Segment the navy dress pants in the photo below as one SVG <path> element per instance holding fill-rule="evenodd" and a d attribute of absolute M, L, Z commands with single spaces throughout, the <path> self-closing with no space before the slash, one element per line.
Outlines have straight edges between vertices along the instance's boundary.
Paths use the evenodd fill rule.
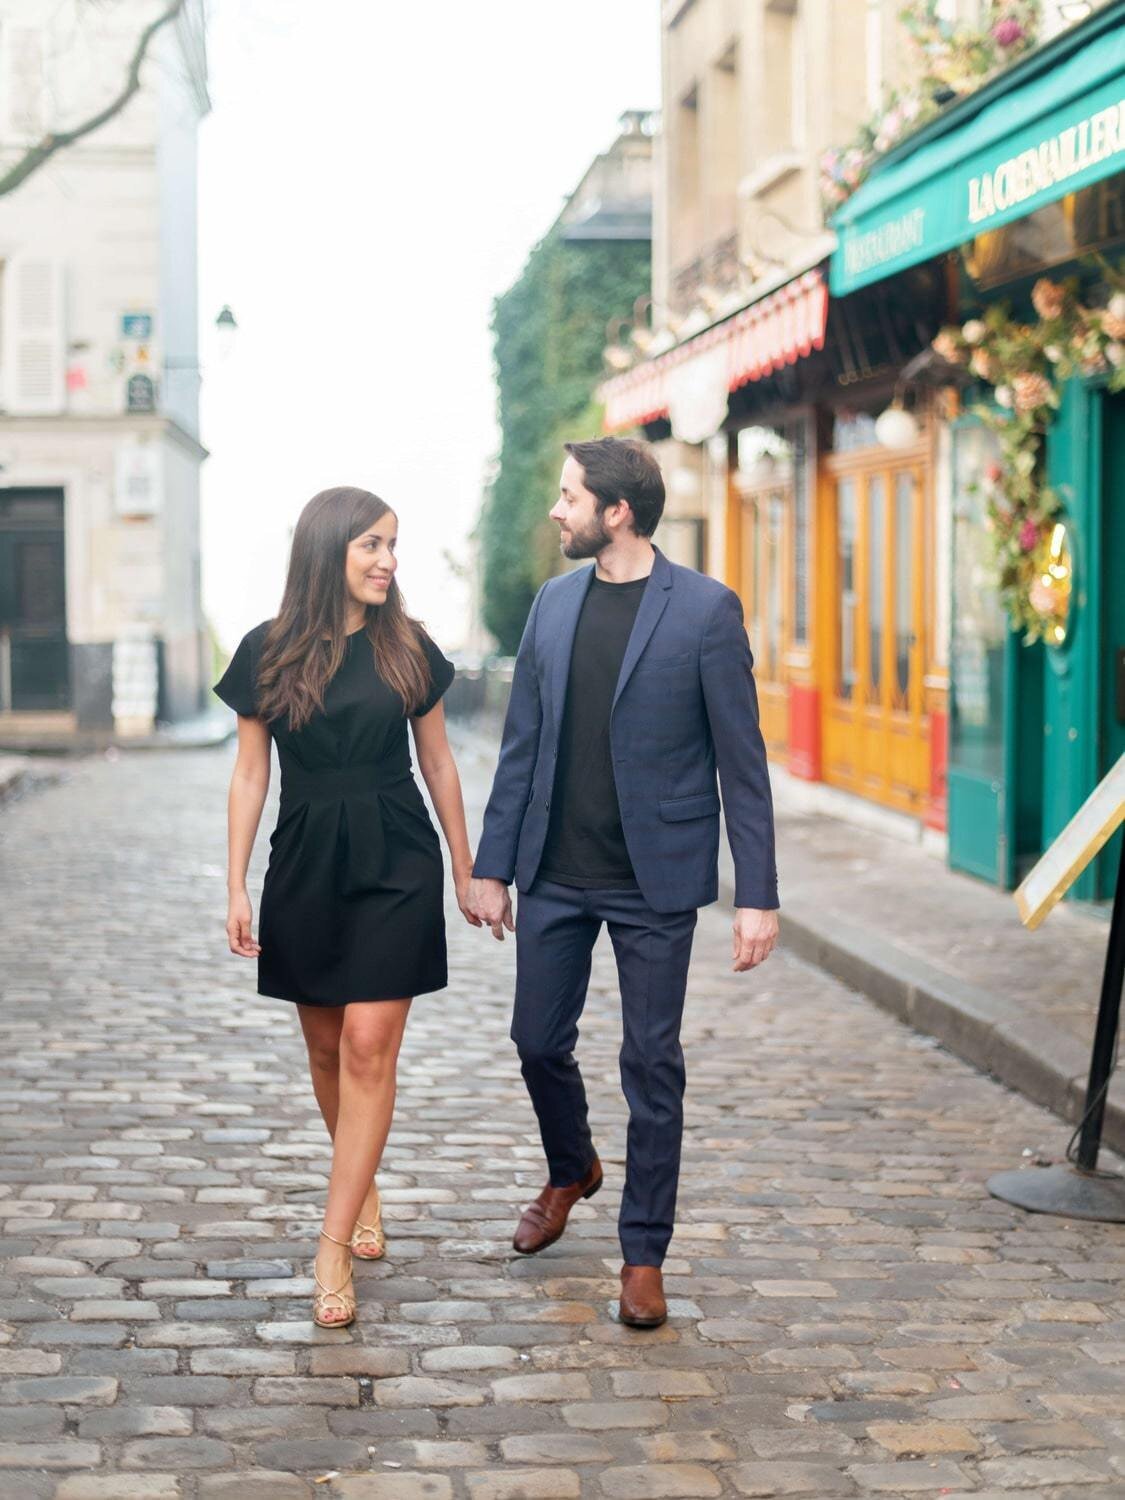
<path fill-rule="evenodd" d="M 603 924 L 607 925 L 617 961 L 623 1020 L 620 1073 L 629 1112 L 626 1173 L 619 1220 L 619 1236 L 625 1264 L 661 1266 L 672 1234 L 680 1160 L 685 1072 L 679 1037 L 689 962 L 697 917 L 696 909 L 666 915 L 652 910 L 637 890 L 584 890 L 540 880 L 518 898 L 516 996 L 511 1034 L 538 1120 L 552 1185 L 565 1186 L 583 1177 L 595 1155 L 588 1123 L 586 1093 L 574 1052 L 591 969 L 591 952 Z"/>

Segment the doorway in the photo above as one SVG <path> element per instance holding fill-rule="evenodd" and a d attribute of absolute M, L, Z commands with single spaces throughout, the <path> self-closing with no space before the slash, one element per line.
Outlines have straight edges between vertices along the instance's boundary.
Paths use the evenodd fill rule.
<path fill-rule="evenodd" d="M 791 545 L 791 486 L 786 480 L 745 490 L 743 498 L 741 573 L 746 624 L 752 644 L 761 729 L 769 755 L 784 759 L 788 740 L 788 690 L 785 656 L 789 625 L 786 583 Z"/>
<path fill-rule="evenodd" d="M 925 446 L 898 454 L 875 445 L 828 455 L 820 538 L 829 583 L 824 674 L 822 739 L 825 781 L 901 811 L 920 815 L 930 789 L 930 733 L 925 701 L 928 530 L 931 516 L 929 463 Z"/>
<path fill-rule="evenodd" d="M 62 490 L 46 489 L 0 489 L 0 712 L 66 710 L 70 705 L 69 649 L 66 632 L 64 498 Z"/>

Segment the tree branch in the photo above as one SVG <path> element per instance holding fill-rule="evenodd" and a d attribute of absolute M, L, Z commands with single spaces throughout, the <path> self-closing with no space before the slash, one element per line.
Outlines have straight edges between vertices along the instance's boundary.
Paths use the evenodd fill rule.
<path fill-rule="evenodd" d="M 166 25 L 175 20 L 185 7 L 186 0 L 173 0 L 161 14 L 143 30 L 138 39 L 126 76 L 125 84 L 119 94 L 104 108 L 79 125 L 67 131 L 49 134 L 27 150 L 24 156 L 0 176 L 0 197 L 12 192 L 56 153 L 97 130 L 121 112 L 140 88 L 140 74 L 151 40 Z"/>

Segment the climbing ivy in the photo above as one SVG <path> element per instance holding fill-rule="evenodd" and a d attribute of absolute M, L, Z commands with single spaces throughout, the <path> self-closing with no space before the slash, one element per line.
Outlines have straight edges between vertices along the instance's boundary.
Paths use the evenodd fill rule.
<path fill-rule="evenodd" d="M 497 471 L 486 496 L 481 519 L 485 622 L 506 655 L 515 653 L 532 600 L 541 583 L 559 569 L 557 529 L 547 518 L 557 493 L 563 440 L 598 436 L 601 416 L 590 400 L 601 375 L 607 320 L 630 312 L 635 299 L 649 288 L 650 248 L 645 242 L 563 240 L 556 226 L 534 250 L 514 286 L 495 301 L 492 320 L 501 438 Z"/>

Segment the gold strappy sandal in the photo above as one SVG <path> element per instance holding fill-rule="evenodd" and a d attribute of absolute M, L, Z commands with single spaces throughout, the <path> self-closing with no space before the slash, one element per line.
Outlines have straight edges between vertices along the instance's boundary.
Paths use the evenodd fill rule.
<path fill-rule="evenodd" d="M 349 1326 L 356 1318 L 357 1304 L 355 1295 L 344 1292 L 343 1287 L 347 1285 L 347 1281 L 338 1289 L 332 1290 L 323 1283 L 316 1272 L 314 1263 L 314 1279 L 319 1290 L 313 1296 L 313 1320 L 316 1325 L 323 1328 L 340 1328 Z M 329 1308 L 330 1304 L 342 1308 L 346 1316 L 342 1318 L 326 1319 L 323 1315 Z M 348 1242 L 341 1241 L 322 1229 L 320 1233 L 339 1245 L 348 1246 Z"/>
<path fill-rule="evenodd" d="M 350 1242 L 353 1254 L 364 1260 L 378 1260 L 385 1255 L 386 1243 L 381 1214 L 381 1201 L 376 1187 L 376 1206 L 375 1223 L 366 1225 L 357 1219 Z M 373 1237 L 368 1239 L 356 1238 L 362 1233 Z"/>

